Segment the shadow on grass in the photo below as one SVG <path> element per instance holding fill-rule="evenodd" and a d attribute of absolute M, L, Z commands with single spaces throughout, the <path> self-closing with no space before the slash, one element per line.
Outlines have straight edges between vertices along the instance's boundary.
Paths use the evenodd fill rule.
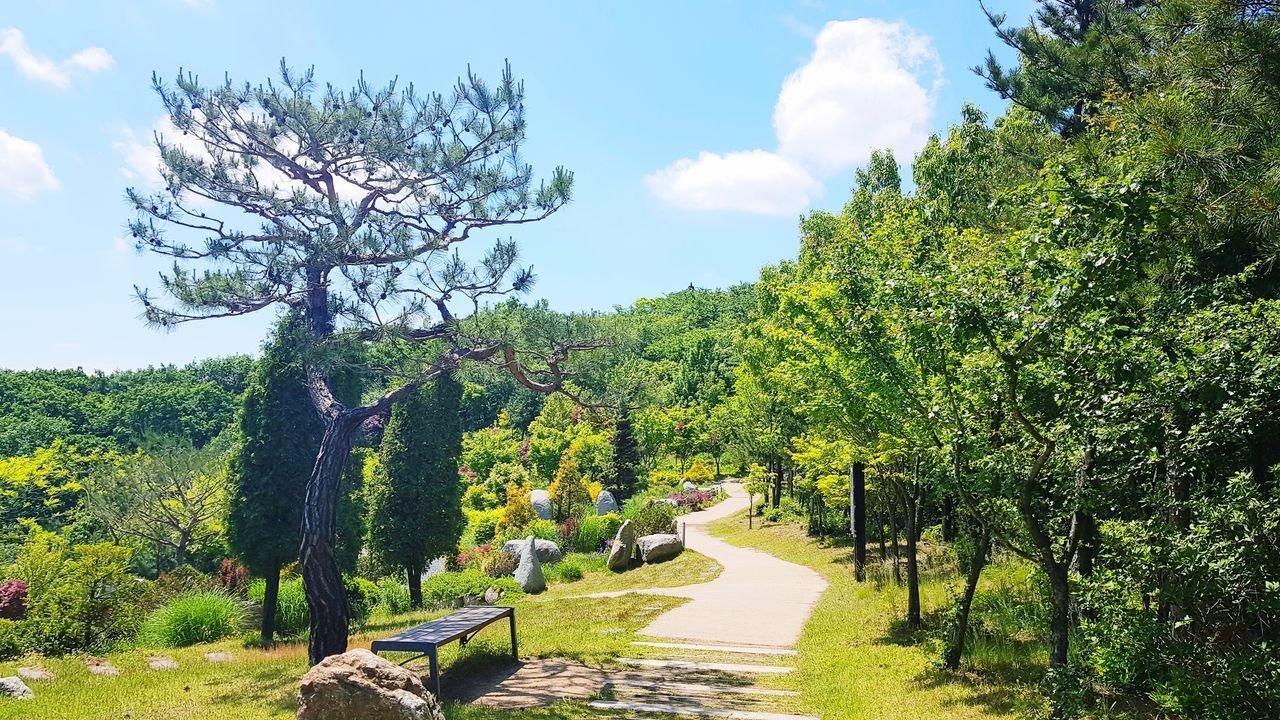
<path fill-rule="evenodd" d="M 922 690 L 935 689 L 947 686 L 961 686 L 967 690 L 961 696 L 943 700 L 943 705 L 950 707 L 960 705 L 978 707 L 993 713 L 1026 715 L 1041 704 L 1031 686 L 1014 684 L 970 672 L 952 672 L 939 669 L 929 669 L 916 678 L 916 686 Z"/>
<path fill-rule="evenodd" d="M 215 695 L 210 699 L 213 703 L 223 705 L 243 705 L 249 702 L 254 706 L 291 714 L 297 711 L 296 686 L 300 683 L 301 673 L 296 677 L 278 667 L 258 669 L 240 676 L 243 678 L 247 675 L 248 682 L 240 682 L 235 693 L 226 693 Z"/>

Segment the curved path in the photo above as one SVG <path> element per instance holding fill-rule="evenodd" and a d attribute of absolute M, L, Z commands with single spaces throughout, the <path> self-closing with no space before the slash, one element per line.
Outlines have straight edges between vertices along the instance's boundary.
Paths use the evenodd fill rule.
<path fill-rule="evenodd" d="M 639 633 L 653 637 L 695 642 L 786 647 L 794 645 L 827 583 L 817 572 L 760 551 L 730 545 L 712 536 L 705 528 L 709 523 L 745 509 L 749 501 L 745 490 L 738 483 L 728 483 L 723 486 L 729 497 L 708 509 L 680 517 L 687 530 L 686 546 L 712 558 L 723 566 L 722 574 L 710 582 L 680 587 L 622 591 L 595 595 L 599 597 L 618 596 L 633 592 L 691 598 L 690 602 L 660 615 Z"/>

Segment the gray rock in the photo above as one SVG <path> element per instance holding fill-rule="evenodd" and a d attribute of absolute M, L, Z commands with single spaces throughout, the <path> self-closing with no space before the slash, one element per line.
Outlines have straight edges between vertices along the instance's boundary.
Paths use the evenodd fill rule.
<path fill-rule="evenodd" d="M 607 563 L 609 569 L 616 571 L 626 570 L 635 552 L 636 535 L 631 520 L 626 520 L 621 525 L 611 545 Z"/>
<path fill-rule="evenodd" d="M 697 489 L 697 486 L 692 482 L 687 480 L 683 482 L 682 487 L 684 492 L 689 492 Z"/>
<path fill-rule="evenodd" d="M 549 494 L 546 490 L 539 489 L 530 491 L 530 500 L 534 510 L 539 519 L 548 520 L 552 519 L 553 515 L 553 510 Z"/>
<path fill-rule="evenodd" d="M 0 697 L 5 697 L 22 700 L 29 700 L 34 698 L 34 692 L 24 683 L 20 677 L 14 676 L 0 678 Z"/>
<path fill-rule="evenodd" d="M 483 597 L 483 600 L 486 605 L 494 605 L 501 599 L 503 595 L 502 591 L 491 587 L 486 590 Z"/>
<path fill-rule="evenodd" d="M 90 658 L 85 661 L 85 663 L 92 674 L 102 676 L 117 676 L 121 674 L 120 670 L 104 660 L 95 658 Z"/>
<path fill-rule="evenodd" d="M 657 534 L 640 537 L 637 542 L 643 562 L 648 563 L 669 559 L 677 556 L 683 551 L 683 544 L 678 536 L 669 534 Z"/>
<path fill-rule="evenodd" d="M 536 538 L 535 543 L 538 557 L 541 563 L 552 563 L 559 562 L 563 557 L 562 550 L 552 541 Z M 506 542 L 502 548 L 503 552 L 519 557 L 521 547 L 525 544 L 525 540 L 512 540 Z"/>
<path fill-rule="evenodd" d="M 596 498 L 596 509 L 597 515 L 603 515 L 616 512 L 618 511 L 618 505 L 615 497 L 609 490 L 602 490 Z"/>
<path fill-rule="evenodd" d="M 546 590 L 546 582 L 535 546 L 535 538 L 531 535 L 523 541 L 520 550 L 518 564 L 514 574 L 514 579 L 526 593 L 535 594 Z"/>
<path fill-rule="evenodd" d="M 18 676 L 24 680 L 29 681 L 50 681 L 56 679 L 56 675 L 42 666 L 22 667 L 17 668 Z"/>
<path fill-rule="evenodd" d="M 225 663 L 234 662 L 235 658 L 231 653 L 223 651 L 218 651 L 216 652 L 212 652 L 204 653 L 203 656 L 206 661 L 216 663 Z"/>
<path fill-rule="evenodd" d="M 147 662 L 150 669 L 154 671 L 165 671 L 178 669 L 179 664 L 170 657 L 164 656 L 154 656 L 148 658 Z"/>
<path fill-rule="evenodd" d="M 363 649 L 359 649 L 328 657 L 310 669 L 303 677 L 299 694 L 301 705 L 297 713 L 297 720 L 430 720 L 444 720 L 438 700 L 425 688 L 417 674 Z"/>
<path fill-rule="evenodd" d="M 656 503 L 658 503 L 670 505 L 672 507 L 678 507 L 678 503 L 676 500 L 669 498 L 660 498 L 653 501 Z"/>

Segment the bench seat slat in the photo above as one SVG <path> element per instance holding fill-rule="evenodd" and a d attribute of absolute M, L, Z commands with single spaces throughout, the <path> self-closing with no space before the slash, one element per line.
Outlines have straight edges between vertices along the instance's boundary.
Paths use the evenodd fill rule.
<path fill-rule="evenodd" d="M 465 636 L 486 626 L 497 620 L 509 616 L 513 608 L 502 606 L 472 606 L 458 611 L 442 618 L 424 623 L 387 638 L 373 641 L 371 645 L 371 651 L 400 651 L 423 652 L 432 647 L 442 645 Z"/>

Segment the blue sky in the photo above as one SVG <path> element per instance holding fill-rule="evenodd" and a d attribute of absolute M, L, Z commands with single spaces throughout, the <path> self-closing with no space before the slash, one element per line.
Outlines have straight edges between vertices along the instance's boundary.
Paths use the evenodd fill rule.
<path fill-rule="evenodd" d="M 736 2 L 722 0 L 680 3 L 549 2 L 545 3 L 257 2 L 234 0 L 48 0 L 6 6 L 0 18 L 0 368 L 78 367 L 111 370 L 257 350 L 270 317 L 205 321 L 165 334 L 144 326 L 132 296 L 132 285 L 153 286 L 162 261 L 137 255 L 126 241 L 124 188 L 149 182 L 150 138 L 163 113 L 149 86 L 152 70 L 171 78 L 180 66 L 209 79 L 266 80 L 284 56 L 293 65 L 315 65 L 319 79 L 347 87 L 362 69 L 372 81 L 398 76 L 422 89 L 447 89 L 467 66 L 495 77 L 506 58 L 526 84 L 529 136 L 525 156 L 541 172 L 562 164 L 576 173 L 575 201 L 549 221 L 512 232 L 540 278 L 533 292 L 561 310 L 604 309 L 689 286 L 717 287 L 754 279 L 760 267 L 795 254 L 797 218 L 808 208 L 838 208 L 847 194 L 855 168 L 875 146 L 891 145 L 906 160 L 929 133 L 944 130 L 967 100 L 996 115 L 1004 106 L 969 70 L 995 41 L 976 0 Z M 1031 0 L 996 0 L 989 5 L 1025 18 Z"/>

